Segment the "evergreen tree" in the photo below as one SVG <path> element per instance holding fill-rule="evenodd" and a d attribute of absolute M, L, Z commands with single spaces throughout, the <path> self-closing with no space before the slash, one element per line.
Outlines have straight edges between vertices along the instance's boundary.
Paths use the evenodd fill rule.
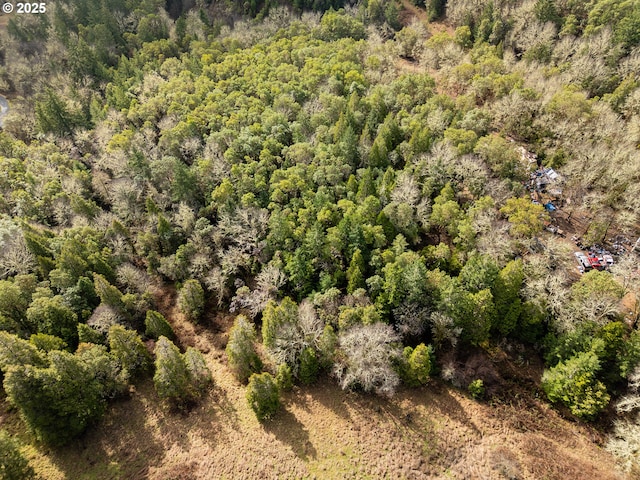
<path fill-rule="evenodd" d="M 256 373 L 252 374 L 247 385 L 246 397 L 249 404 L 259 420 L 262 421 L 270 418 L 276 413 L 280 406 L 279 390 L 276 381 L 268 371 L 260 374 Z"/>
<path fill-rule="evenodd" d="M 256 332 L 254 327 L 244 315 L 239 315 L 236 319 L 232 328 L 229 334 L 229 339 L 226 348 L 226 353 L 230 367 L 237 379 L 241 382 L 246 382 L 251 375 L 260 371 L 262 367 L 262 363 L 255 349 Z"/>
<path fill-rule="evenodd" d="M 512 332 L 515 328 L 522 311 L 522 303 L 519 295 L 523 284 L 524 276 L 522 262 L 518 260 L 509 262 L 499 273 L 493 288 L 496 311 L 494 326 L 502 335 L 507 335 Z"/>
<path fill-rule="evenodd" d="M 201 352 L 192 347 L 188 347 L 186 351 L 183 355 L 186 366 L 189 373 L 191 383 L 194 389 L 194 396 L 199 397 L 206 389 L 212 381 L 211 373 L 206 364 L 205 358 Z"/>
<path fill-rule="evenodd" d="M 32 365 L 41 367 L 47 365 L 47 360 L 45 356 L 37 347 L 13 334 L 6 332 L 0 331 L 0 371 L 6 373 L 10 366 L 15 365 L 19 366 Z"/>
<path fill-rule="evenodd" d="M 181 289 L 180 288 L 178 299 L 178 306 L 187 319 L 194 322 L 198 322 L 204 311 L 205 304 L 204 291 L 199 281 L 191 279 L 186 281 Z"/>
<path fill-rule="evenodd" d="M 295 325 L 297 322 L 298 307 L 295 302 L 286 296 L 279 305 L 270 300 L 263 312 L 263 322 L 262 329 L 263 345 L 267 348 L 274 348 L 278 339 L 278 330 L 282 325 L 289 324 Z"/>
<path fill-rule="evenodd" d="M 566 405 L 574 415 L 588 419 L 592 419 L 609 404 L 610 397 L 604 384 L 598 380 L 596 375 L 600 369 L 600 363 L 595 353 L 590 351 L 580 353 L 569 359 L 544 372 L 542 379 L 542 387 L 551 402 L 560 402 Z"/>
<path fill-rule="evenodd" d="M 156 344 L 155 353 L 156 358 L 155 363 L 155 373 L 153 379 L 156 390 L 160 398 L 168 400 L 178 407 L 183 406 L 195 398 L 195 392 L 191 380 L 190 374 L 184 359 L 179 350 L 172 342 L 165 337 L 161 336 Z"/>
<path fill-rule="evenodd" d="M 164 336 L 171 340 L 175 340 L 175 335 L 171 326 L 160 312 L 149 310 L 146 312 L 145 325 L 145 334 L 150 337 L 156 339 L 162 336 Z"/>
<path fill-rule="evenodd" d="M 132 377 L 145 372 L 150 368 L 151 363 L 151 359 L 150 355 L 138 334 L 134 331 L 126 329 L 119 325 L 114 325 L 109 329 L 108 336 L 110 351 L 119 361 L 125 371 Z"/>
<path fill-rule="evenodd" d="M 298 373 L 298 377 L 303 385 L 309 385 L 314 383 L 317 379 L 320 367 L 316 351 L 310 347 L 306 347 L 301 353 L 299 360 L 300 364 Z"/>
<path fill-rule="evenodd" d="M 70 348 L 74 349 L 78 342 L 77 321 L 77 316 L 68 306 L 64 304 L 62 297 L 56 296 L 51 298 L 43 297 L 36 298 L 27 310 L 26 314 L 29 324 L 34 326 L 36 332 L 44 333 L 60 337 Z"/>
<path fill-rule="evenodd" d="M 53 351 L 48 354 L 50 366 L 45 369 L 30 365 L 15 365 L 9 368 L 4 380 L 4 386 L 8 399 L 19 411 L 21 416 L 40 440 L 53 445 L 63 445 L 84 431 L 89 424 L 97 420 L 104 413 L 106 406 L 104 394 L 104 386 L 94 375 L 94 371 L 86 366 L 81 360 L 68 352 L 60 351 Z"/>
<path fill-rule="evenodd" d="M 365 287 L 364 275 L 365 273 L 365 266 L 363 257 L 360 249 L 356 249 L 352 257 L 350 265 L 346 273 L 348 283 L 347 288 L 347 293 L 353 293 L 356 289 Z"/>

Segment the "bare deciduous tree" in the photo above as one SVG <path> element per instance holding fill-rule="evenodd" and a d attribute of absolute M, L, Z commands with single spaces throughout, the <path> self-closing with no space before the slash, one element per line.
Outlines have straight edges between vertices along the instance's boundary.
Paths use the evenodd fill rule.
<path fill-rule="evenodd" d="M 392 364 L 402 354 L 399 342 L 399 337 L 391 326 L 380 323 L 368 325 L 357 325 L 339 334 L 339 347 L 340 353 L 334 367 L 334 373 L 343 389 L 354 388 L 360 388 L 366 392 L 373 391 L 378 394 L 390 396 L 394 394 L 396 389 L 400 382 L 399 377 Z"/>
<path fill-rule="evenodd" d="M 271 263 L 263 268 L 256 278 L 256 288 L 252 291 L 247 287 L 240 288 L 233 299 L 230 308 L 232 312 L 241 309 L 246 309 L 252 318 L 255 318 L 265 307 L 269 300 L 275 300 L 279 289 L 285 284 L 287 279 L 285 273 Z"/>
<path fill-rule="evenodd" d="M 36 263 L 33 255 L 28 248 L 23 235 L 19 228 L 9 221 L 0 221 L 0 279 L 5 278 L 12 275 L 28 273 L 35 267 Z"/>

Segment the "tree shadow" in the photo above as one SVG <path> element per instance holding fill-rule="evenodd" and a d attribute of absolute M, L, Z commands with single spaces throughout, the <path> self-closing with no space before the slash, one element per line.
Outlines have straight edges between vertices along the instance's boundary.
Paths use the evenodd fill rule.
<path fill-rule="evenodd" d="M 226 417 L 226 423 L 230 423 L 233 428 L 237 427 L 239 423 L 239 419 L 236 408 L 233 402 L 229 400 L 227 392 L 223 389 L 216 385 L 214 385 L 209 392 L 211 400 L 203 400 L 203 403 L 215 405 L 220 410 L 220 414 Z"/>
<path fill-rule="evenodd" d="M 312 411 L 311 401 L 316 401 L 337 415 L 347 420 L 352 420 L 348 405 L 352 404 L 357 395 L 351 392 L 342 391 L 339 387 L 328 378 L 321 378 L 318 382 L 310 386 L 301 387 L 300 393 L 295 396 L 295 403 L 306 411 Z"/>
<path fill-rule="evenodd" d="M 283 408 L 277 414 L 274 418 L 263 423 L 263 426 L 266 431 L 273 434 L 279 441 L 290 446 L 296 456 L 305 461 L 317 458 L 317 452 L 310 440 L 309 433 L 302 423 L 290 412 Z"/>
<path fill-rule="evenodd" d="M 449 389 L 445 387 L 446 388 L 438 388 L 437 393 L 433 393 L 429 392 L 426 401 L 440 412 L 442 416 L 448 417 L 472 430 L 474 433 L 481 434 L 480 430 L 476 427 L 471 418 L 456 398 L 450 393 Z"/>
<path fill-rule="evenodd" d="M 134 394 L 132 398 L 117 400 L 111 404 L 105 416 L 97 424 L 92 426 L 81 436 L 66 446 L 42 451 L 64 474 L 64 478 L 73 479 L 90 478 L 113 479 L 126 478 L 139 479 L 146 478 L 151 468 L 164 457 L 165 445 L 156 439 L 154 426 L 148 423 L 144 414 L 144 399 Z"/>
<path fill-rule="evenodd" d="M 239 422 L 236 410 L 223 389 L 212 387 L 200 401 L 189 409 L 178 411 L 169 409 L 158 400 L 152 382 L 148 380 L 140 384 L 131 396 L 112 402 L 106 414 L 97 424 L 90 427 L 85 434 L 64 447 L 53 449 L 40 448 L 68 479 L 73 480 L 85 478 L 116 479 L 147 479 L 152 469 L 162 464 L 168 451 L 175 447 L 184 452 L 192 450 L 194 438 L 200 438 L 211 446 L 225 442 L 226 434 L 221 425 L 230 425 L 235 429 Z M 191 467 L 185 464 L 180 467 L 186 472 Z M 182 478 L 192 477 L 175 476 Z"/>

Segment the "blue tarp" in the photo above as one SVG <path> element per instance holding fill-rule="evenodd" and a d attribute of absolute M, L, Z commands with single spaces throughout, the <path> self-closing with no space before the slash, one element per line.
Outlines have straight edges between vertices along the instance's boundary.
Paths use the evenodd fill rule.
<path fill-rule="evenodd" d="M 544 205 L 544 206 L 547 211 L 554 211 L 558 209 L 552 204 L 554 203 L 549 202 Z"/>

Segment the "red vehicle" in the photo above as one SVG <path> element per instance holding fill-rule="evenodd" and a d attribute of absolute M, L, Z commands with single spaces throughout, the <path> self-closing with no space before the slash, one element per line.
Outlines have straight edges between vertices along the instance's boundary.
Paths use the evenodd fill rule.
<path fill-rule="evenodd" d="M 601 270 L 604 268 L 602 264 L 598 258 L 593 254 L 589 254 L 588 259 L 589 263 L 594 269 Z"/>

